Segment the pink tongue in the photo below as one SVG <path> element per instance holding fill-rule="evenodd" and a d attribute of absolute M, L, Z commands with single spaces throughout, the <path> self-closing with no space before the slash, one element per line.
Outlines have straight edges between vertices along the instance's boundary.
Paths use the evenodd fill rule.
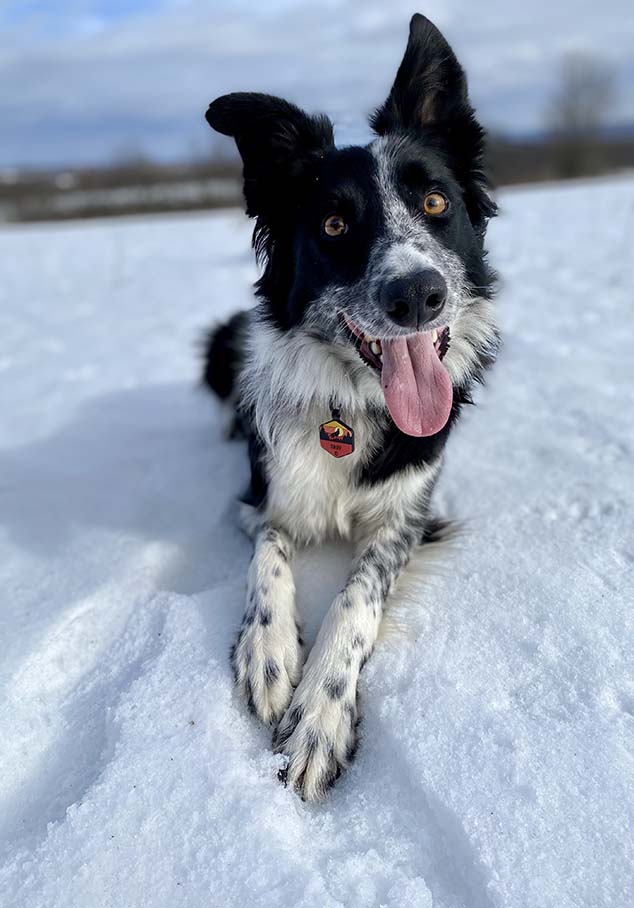
<path fill-rule="evenodd" d="M 381 379 L 386 402 L 393 420 L 401 431 L 412 436 L 430 436 L 440 431 L 448 420 L 452 406 L 453 392 L 449 374 L 437 355 L 430 331 L 396 339 L 382 340 L 383 364 Z"/>

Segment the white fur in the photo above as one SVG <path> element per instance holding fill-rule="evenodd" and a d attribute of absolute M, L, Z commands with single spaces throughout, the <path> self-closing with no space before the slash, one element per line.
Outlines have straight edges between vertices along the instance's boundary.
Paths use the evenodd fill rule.
<path fill-rule="evenodd" d="M 260 719 L 266 724 L 272 725 L 279 721 L 291 699 L 294 688 L 298 684 L 304 659 L 303 646 L 299 635 L 295 602 L 295 587 L 289 560 L 292 553 L 290 542 L 277 531 L 271 539 L 265 534 L 260 535 L 249 571 L 247 595 L 248 607 L 234 652 L 233 659 L 237 689 L 249 702 Z"/>
<path fill-rule="evenodd" d="M 379 271 L 381 275 L 409 273 L 419 267 L 433 267 L 439 271 L 447 283 L 448 293 L 446 305 L 437 319 L 429 323 L 428 330 L 446 325 L 450 326 L 451 342 L 450 348 L 443 360 L 455 387 L 462 385 L 470 376 L 482 356 L 493 356 L 497 346 L 497 332 L 492 301 L 480 297 L 472 298 L 468 295 L 464 268 L 459 257 L 441 244 L 432 233 L 413 217 L 397 191 L 393 169 L 399 141 L 387 137 L 376 140 L 372 146 L 378 173 L 377 184 L 381 194 L 390 240 L 381 255 Z"/>
<path fill-rule="evenodd" d="M 447 284 L 447 299 L 443 310 L 435 320 L 429 322 L 425 329 L 431 330 L 451 323 L 467 298 L 465 269 L 459 257 L 440 242 L 423 222 L 413 216 L 397 190 L 394 167 L 399 148 L 399 140 L 384 137 L 377 140 L 370 146 L 377 165 L 377 187 L 380 194 L 386 225 L 387 235 L 374 257 L 380 259 L 375 266 L 377 281 L 409 274 L 423 268 L 433 268 L 441 274 Z"/>
<path fill-rule="evenodd" d="M 266 504 L 259 516 L 259 522 L 283 528 L 296 543 L 307 544 L 335 536 L 350 538 L 369 532 L 393 513 L 397 522 L 410 501 L 420 497 L 435 479 L 440 464 L 405 471 L 376 486 L 360 486 L 355 480 L 373 455 L 381 437 L 377 424 L 368 413 L 368 403 L 384 411 L 385 401 L 379 382 L 353 349 L 329 347 L 298 329 L 285 334 L 256 323 L 251 336 L 250 357 L 242 376 L 242 402 L 254 407 L 257 428 L 268 447 L 266 468 L 269 484 Z M 341 418 L 353 428 L 355 436 L 355 452 L 345 458 L 335 459 L 320 447 L 319 426 L 331 417 L 331 400 L 341 408 Z"/>
<path fill-rule="evenodd" d="M 463 386 L 473 374 L 481 357 L 494 358 L 498 345 L 498 337 L 493 304 L 490 300 L 479 297 L 471 300 L 460 308 L 456 317 L 450 326 L 451 338 L 449 350 L 443 360 L 445 366 L 455 387 Z"/>
<path fill-rule="evenodd" d="M 283 333 L 267 323 L 256 309 L 252 314 L 252 326 L 247 338 L 246 361 L 240 384 L 240 396 L 243 407 L 253 407 L 258 431 L 265 442 L 272 444 L 281 431 L 279 419 L 305 413 L 309 408 L 315 408 L 330 418 L 330 401 L 334 399 L 345 414 L 349 416 L 365 410 L 368 404 L 384 407 L 385 403 L 380 383 L 349 345 L 330 345 L 308 333 L 304 327 L 298 327 Z"/>
<path fill-rule="evenodd" d="M 277 726 L 274 746 L 288 757 L 285 780 L 306 799 L 319 798 L 350 758 L 356 737 L 357 707 L 356 692 L 359 673 L 377 638 L 387 597 L 421 538 L 430 495 L 442 461 L 400 471 L 381 483 L 363 484 L 358 479 L 381 441 L 386 406 L 378 375 L 368 368 L 342 336 L 337 314 L 344 310 L 368 332 L 384 337 L 385 319 L 376 304 L 376 288 L 384 278 L 428 266 L 439 269 L 448 286 L 448 300 L 438 325 L 450 324 L 451 345 L 443 361 L 456 388 L 471 378 L 481 356 L 493 353 L 497 339 L 491 303 L 466 293 L 464 269 L 458 257 L 444 247 L 412 217 L 396 191 L 392 175 L 392 157 L 384 139 L 374 145 L 378 168 L 377 187 L 388 222 L 388 237 L 381 240 L 371 254 L 367 275 L 352 288 L 331 288 L 307 309 L 303 325 L 282 333 L 256 311 L 251 316 L 239 389 L 240 404 L 249 414 L 264 445 L 264 468 L 268 482 L 266 499 L 259 508 L 243 507 L 243 519 L 257 543 L 249 575 L 249 606 L 234 655 L 237 685 L 261 720 Z M 294 546 L 322 541 L 331 537 L 354 539 L 358 551 L 347 584 L 333 601 L 302 673 L 303 651 L 297 624 L 294 585 L 289 560 Z M 333 405 L 355 432 L 355 453 L 339 460 L 320 447 L 319 426 L 330 418 Z"/>

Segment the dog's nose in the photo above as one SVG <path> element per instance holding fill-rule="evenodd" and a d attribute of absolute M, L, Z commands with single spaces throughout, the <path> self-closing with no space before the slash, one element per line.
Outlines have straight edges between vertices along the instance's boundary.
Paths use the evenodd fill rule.
<path fill-rule="evenodd" d="M 433 269 L 425 269 L 409 275 L 389 280 L 384 283 L 380 292 L 380 302 L 385 312 L 393 322 L 401 327 L 412 328 L 420 328 L 438 315 L 445 304 L 447 293 L 447 286 L 441 274 Z"/>

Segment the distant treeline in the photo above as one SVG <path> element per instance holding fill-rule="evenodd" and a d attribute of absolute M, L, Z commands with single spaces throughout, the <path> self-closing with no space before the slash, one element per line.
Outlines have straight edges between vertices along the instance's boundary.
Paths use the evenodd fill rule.
<path fill-rule="evenodd" d="M 121 163 L 89 168 L 83 167 L 44 171 L 0 171 L 0 221 L 41 221 L 105 216 L 209 209 L 235 206 L 241 203 L 240 167 L 237 161 L 215 160 L 166 164 L 139 158 Z"/>
<path fill-rule="evenodd" d="M 0 171 L 0 221 L 40 221 L 126 214 L 213 209 L 240 205 L 242 200 L 240 163 L 236 160 L 213 160 L 175 164 L 161 164 L 142 158 L 96 168 L 69 168 L 51 171 Z M 495 186 L 595 176 L 634 168 L 634 129 L 619 135 L 557 132 L 550 135 L 522 139 L 494 136 L 489 140 L 488 165 Z"/>
<path fill-rule="evenodd" d="M 488 169 L 495 185 L 499 186 L 540 181 L 562 180 L 603 175 L 634 168 L 634 128 L 617 136 L 559 132 L 534 138 L 518 139 L 499 136 L 490 136 L 488 148 Z"/>

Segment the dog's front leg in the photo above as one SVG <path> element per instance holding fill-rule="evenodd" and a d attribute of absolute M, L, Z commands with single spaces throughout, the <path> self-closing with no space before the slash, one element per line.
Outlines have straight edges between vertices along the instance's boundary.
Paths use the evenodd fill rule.
<path fill-rule="evenodd" d="M 287 712 L 274 733 L 274 749 L 288 756 L 288 763 L 280 777 L 308 800 L 320 798 L 350 760 L 355 749 L 357 729 L 357 683 L 360 671 L 371 653 L 377 636 L 386 599 L 397 577 L 408 560 L 414 543 L 420 536 L 412 528 L 396 527 L 383 529 L 365 545 L 354 566 L 348 582 L 331 606 L 305 667 L 302 678 Z"/>
<path fill-rule="evenodd" d="M 295 589 L 290 562 L 293 552 L 293 546 L 288 536 L 281 531 L 266 525 L 256 534 L 254 555 L 248 573 L 247 606 L 240 631 L 231 656 L 236 684 L 252 711 L 266 724 L 274 724 L 279 720 L 288 706 L 300 677 L 304 658 L 303 643 L 296 618 Z"/>

